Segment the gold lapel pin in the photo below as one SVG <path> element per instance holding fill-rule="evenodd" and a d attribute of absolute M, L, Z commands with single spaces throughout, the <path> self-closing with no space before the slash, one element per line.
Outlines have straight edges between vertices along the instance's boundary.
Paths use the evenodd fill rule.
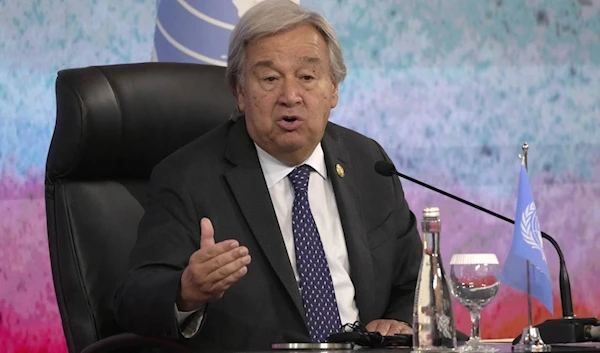
<path fill-rule="evenodd" d="M 344 178 L 345 174 L 344 168 L 343 168 L 341 164 L 336 164 L 336 171 L 339 177 Z"/>

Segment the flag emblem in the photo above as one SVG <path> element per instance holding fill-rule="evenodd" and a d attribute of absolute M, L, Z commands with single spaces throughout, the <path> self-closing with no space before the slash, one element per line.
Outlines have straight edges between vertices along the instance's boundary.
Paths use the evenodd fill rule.
<path fill-rule="evenodd" d="M 525 209 L 522 214 L 520 227 L 523 235 L 523 239 L 525 243 L 526 243 L 536 250 L 540 251 L 543 261 L 546 262 L 546 257 L 543 249 L 543 245 L 541 233 L 535 203 L 531 202 Z"/>

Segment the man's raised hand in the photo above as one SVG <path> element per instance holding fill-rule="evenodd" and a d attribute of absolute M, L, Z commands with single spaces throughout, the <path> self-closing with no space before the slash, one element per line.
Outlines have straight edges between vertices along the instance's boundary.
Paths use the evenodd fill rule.
<path fill-rule="evenodd" d="M 226 240 L 215 244 L 214 231 L 211 221 L 207 218 L 203 218 L 200 223 L 201 233 L 200 249 L 192 254 L 181 278 L 181 286 L 177 303 L 178 311 L 192 311 L 200 308 L 207 303 L 221 298 L 226 290 L 244 276 L 247 272 L 247 266 L 251 260 L 248 249 L 235 240 Z"/>

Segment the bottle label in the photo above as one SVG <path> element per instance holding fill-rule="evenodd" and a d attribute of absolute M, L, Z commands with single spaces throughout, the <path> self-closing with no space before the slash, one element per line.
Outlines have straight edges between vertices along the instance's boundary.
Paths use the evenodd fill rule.
<path fill-rule="evenodd" d="M 445 280 L 444 272 L 441 263 L 441 259 L 437 256 L 427 256 L 427 248 L 421 264 L 415 301 L 413 324 L 415 331 L 413 338 L 413 344 L 415 348 L 428 348 L 441 347 L 452 348 L 456 347 L 456 340 L 450 290 Z"/>
<path fill-rule="evenodd" d="M 441 223 L 439 222 L 432 222 L 428 223 L 428 232 L 436 233 L 440 233 L 441 231 Z"/>
<path fill-rule="evenodd" d="M 415 315 L 414 320 L 416 321 L 413 325 L 414 329 L 416 330 L 414 334 L 417 338 L 415 345 L 419 347 L 427 347 L 432 346 L 431 325 L 431 313 L 428 306 L 422 305 L 429 302 L 429 293 L 428 286 L 421 280 L 418 281 Z M 430 273 L 431 265 L 427 258 L 425 256 L 423 259 L 419 277 L 425 276 Z"/>

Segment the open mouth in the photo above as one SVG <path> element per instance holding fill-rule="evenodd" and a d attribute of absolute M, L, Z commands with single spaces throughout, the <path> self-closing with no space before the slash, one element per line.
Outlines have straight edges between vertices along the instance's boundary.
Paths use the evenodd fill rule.
<path fill-rule="evenodd" d="M 295 116 L 286 116 L 279 120 L 278 125 L 283 129 L 287 131 L 293 131 L 297 129 L 302 125 L 302 120 Z"/>
<path fill-rule="evenodd" d="M 284 117 L 283 120 L 289 123 L 294 122 L 298 119 L 297 118 L 292 116 L 293 117 Z"/>

